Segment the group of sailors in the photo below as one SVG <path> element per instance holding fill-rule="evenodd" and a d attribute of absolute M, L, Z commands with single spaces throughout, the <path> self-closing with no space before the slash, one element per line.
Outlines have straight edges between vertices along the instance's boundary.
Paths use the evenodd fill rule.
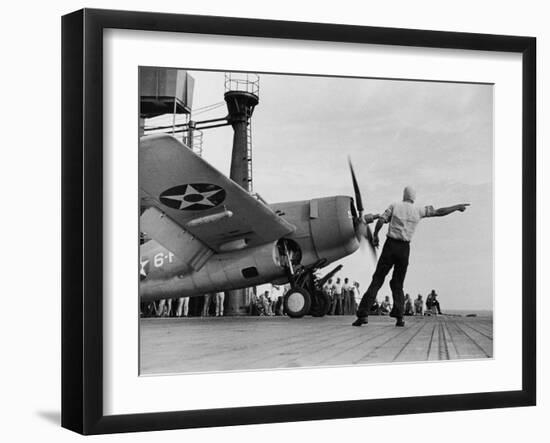
<path fill-rule="evenodd" d="M 224 316 L 225 292 L 206 293 L 199 297 L 184 297 L 172 299 L 164 299 L 152 302 L 144 303 L 140 304 L 140 313 L 142 317 L 185 317 L 192 316 L 209 317 L 211 316 L 220 317 Z M 250 302 L 248 306 L 248 311 L 249 315 L 285 315 L 283 307 L 283 296 L 290 285 L 279 286 L 275 285 L 271 285 L 271 291 L 265 291 L 258 295 L 251 290 Z"/>
<path fill-rule="evenodd" d="M 271 285 L 271 291 L 265 290 L 258 296 L 255 292 L 252 296 L 250 304 L 249 314 L 256 316 L 282 316 L 286 315 L 284 308 L 283 298 L 284 294 L 290 287 L 289 285 Z"/>
<path fill-rule="evenodd" d="M 221 292 L 206 294 L 202 297 L 187 297 L 160 300 L 155 302 L 142 303 L 140 311 L 142 317 L 187 317 L 191 315 L 204 317 L 213 316 L 219 317 L 224 316 L 225 293 Z M 343 279 L 339 278 L 330 279 L 323 285 L 322 290 L 328 297 L 331 305 L 328 311 L 328 315 L 355 315 L 357 310 L 357 298 L 361 297 L 358 281 L 351 283 L 348 277 Z M 251 295 L 248 311 L 249 315 L 258 316 L 284 316 L 284 293 L 289 289 L 289 285 L 271 285 L 271 290 L 266 290 L 257 295 L 254 291 Z M 405 297 L 405 316 L 441 314 L 440 304 L 437 299 L 437 293 L 433 289 L 427 296 L 425 303 L 420 293 L 414 301 L 407 293 Z M 368 315 L 390 315 L 392 308 L 392 304 L 388 295 L 380 303 L 376 299 Z M 190 300 L 193 305 L 190 311 Z"/>
<path fill-rule="evenodd" d="M 328 311 L 328 315 L 355 315 L 357 308 L 356 295 L 359 295 L 359 283 L 355 280 L 352 284 L 347 276 L 343 280 L 338 277 L 334 279 L 332 277 L 323 285 L 322 290 L 329 298 L 331 305 L 330 309 Z"/>
<path fill-rule="evenodd" d="M 140 315 L 143 317 L 177 317 L 200 316 L 204 317 L 213 316 L 220 317 L 224 315 L 224 307 L 225 295 L 222 291 L 215 293 L 208 293 L 201 297 L 183 297 L 171 299 L 162 299 L 157 301 L 142 303 L 140 305 Z"/>
<path fill-rule="evenodd" d="M 424 311 L 424 301 L 422 295 L 418 294 L 417 298 L 413 301 L 409 294 L 405 294 L 405 309 L 404 316 L 423 315 L 431 315 L 442 314 L 435 290 L 432 290 L 428 295 L 425 304 L 426 308 Z M 369 315 L 389 315 L 392 310 L 392 304 L 389 296 L 385 296 L 384 300 L 380 304 L 377 299 L 373 304 Z"/>

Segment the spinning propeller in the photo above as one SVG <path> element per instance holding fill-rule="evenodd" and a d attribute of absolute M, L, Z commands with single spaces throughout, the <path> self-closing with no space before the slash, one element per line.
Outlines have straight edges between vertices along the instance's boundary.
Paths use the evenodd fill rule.
<path fill-rule="evenodd" d="M 348 158 L 349 165 L 354 189 L 356 209 L 355 213 L 357 214 L 354 218 L 354 224 L 357 238 L 362 245 L 366 239 L 369 246 L 369 248 L 375 260 L 377 259 L 376 248 L 371 228 L 363 216 L 364 209 L 360 191 L 351 160 Z M 367 218 L 369 223 L 379 218 L 379 215 L 374 215 Z"/>

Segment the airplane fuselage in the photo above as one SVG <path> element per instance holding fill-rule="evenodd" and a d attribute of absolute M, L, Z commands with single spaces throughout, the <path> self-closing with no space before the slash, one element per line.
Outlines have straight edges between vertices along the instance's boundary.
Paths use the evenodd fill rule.
<path fill-rule="evenodd" d="M 199 296 L 211 292 L 216 292 L 254 286 L 271 282 L 281 284 L 288 281 L 288 272 L 281 254 L 282 245 L 290 250 L 293 258 L 292 265 L 311 266 L 322 261 L 322 267 L 354 252 L 359 246 L 355 231 L 353 219 L 353 202 L 350 196 L 334 196 L 308 200 L 272 204 L 268 206 L 278 215 L 296 227 L 295 231 L 277 240 L 262 245 L 209 255 L 204 260 L 198 259 L 191 263 L 182 261 L 173 251 L 152 239 L 140 245 L 140 294 L 142 302 L 165 298 Z M 192 247 L 192 242 L 187 238 L 180 241 L 188 241 Z"/>

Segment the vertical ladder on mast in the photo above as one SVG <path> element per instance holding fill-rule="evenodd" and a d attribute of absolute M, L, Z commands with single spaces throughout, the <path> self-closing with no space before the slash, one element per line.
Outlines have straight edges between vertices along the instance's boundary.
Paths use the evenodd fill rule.
<path fill-rule="evenodd" d="M 247 157 L 246 157 L 248 176 L 248 192 L 251 193 L 253 192 L 252 171 L 252 126 L 250 120 L 247 125 Z"/>

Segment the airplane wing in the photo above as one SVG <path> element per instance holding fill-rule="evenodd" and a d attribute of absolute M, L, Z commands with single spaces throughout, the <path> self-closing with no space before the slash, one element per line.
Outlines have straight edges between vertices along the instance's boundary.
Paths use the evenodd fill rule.
<path fill-rule="evenodd" d="M 208 247 L 217 252 L 247 248 L 274 241 L 294 231 L 295 227 L 276 214 L 266 205 L 259 201 L 188 148 L 171 136 L 163 134 L 142 137 L 140 141 L 139 160 L 139 184 L 142 210 L 152 206 L 159 209 L 183 229 L 189 232 Z"/>

